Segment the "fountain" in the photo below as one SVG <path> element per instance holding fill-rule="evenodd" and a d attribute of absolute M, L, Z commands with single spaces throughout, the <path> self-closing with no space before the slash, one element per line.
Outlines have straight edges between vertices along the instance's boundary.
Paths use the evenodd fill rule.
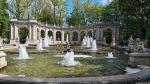
<path fill-rule="evenodd" d="M 36 46 L 37 50 L 44 50 L 43 47 L 43 43 L 42 39 L 43 38 L 39 39 L 37 43 L 37 48 Z"/>
<path fill-rule="evenodd" d="M 49 38 L 49 45 L 52 45 L 53 44 L 52 37 L 51 35 Z"/>
<path fill-rule="evenodd" d="M 85 35 L 82 41 L 82 46 L 85 46 L 86 44 L 86 40 L 87 42 L 86 37 Z"/>
<path fill-rule="evenodd" d="M 87 43 L 86 47 L 89 48 L 91 47 L 91 44 L 90 39 L 91 38 L 87 37 L 87 41 L 86 45 Z"/>
<path fill-rule="evenodd" d="M 96 52 L 97 48 L 96 40 L 93 40 L 92 42 L 92 46 L 91 50 L 95 50 Z"/>
<path fill-rule="evenodd" d="M 4 51 L 0 51 L 0 56 L 6 56 L 6 53 Z"/>
<path fill-rule="evenodd" d="M 30 57 L 29 57 L 27 52 L 26 47 L 24 44 L 20 44 L 19 47 L 19 57 L 15 58 L 18 59 L 30 59 Z"/>
<path fill-rule="evenodd" d="M 116 58 L 114 57 L 112 52 L 108 52 L 108 56 L 105 58 L 107 58 L 111 59 Z"/>
<path fill-rule="evenodd" d="M 49 47 L 49 37 L 45 37 L 44 40 L 44 45 L 42 46 L 46 47 Z"/>
<path fill-rule="evenodd" d="M 61 61 L 57 63 L 63 66 L 75 66 L 80 65 L 80 63 L 74 60 L 74 52 L 71 50 L 72 51 L 68 50 L 64 57 L 62 61 Z"/>
<path fill-rule="evenodd" d="M 66 37 L 66 42 L 69 43 L 68 33 Z"/>

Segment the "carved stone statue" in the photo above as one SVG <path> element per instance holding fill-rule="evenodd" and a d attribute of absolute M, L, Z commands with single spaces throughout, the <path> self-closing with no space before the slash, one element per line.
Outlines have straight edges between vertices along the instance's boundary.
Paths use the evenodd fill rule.
<path fill-rule="evenodd" d="M 134 51 L 134 41 L 132 36 L 132 34 L 128 40 L 129 44 L 128 42 L 128 50 L 133 51 Z"/>
<path fill-rule="evenodd" d="M 129 41 L 128 48 L 128 50 L 132 52 L 133 53 L 143 53 L 145 51 L 144 44 L 140 39 L 141 38 L 138 38 L 134 41 L 132 37 L 133 36 L 131 36 L 128 41 Z"/>

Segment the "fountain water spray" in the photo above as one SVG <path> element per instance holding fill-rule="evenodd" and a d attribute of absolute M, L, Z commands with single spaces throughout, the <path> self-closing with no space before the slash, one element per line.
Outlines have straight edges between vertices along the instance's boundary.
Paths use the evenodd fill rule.
<path fill-rule="evenodd" d="M 82 46 L 85 46 L 87 42 L 86 41 L 86 37 L 85 35 L 82 41 Z"/>
<path fill-rule="evenodd" d="M 87 41 L 86 45 L 87 43 L 86 47 L 89 48 L 91 47 L 91 44 L 90 39 L 91 38 L 87 37 Z"/>
<path fill-rule="evenodd" d="M 91 50 L 95 50 L 96 52 L 97 48 L 96 40 L 93 40 L 92 42 L 92 46 Z"/>
<path fill-rule="evenodd" d="M 24 44 L 20 44 L 19 47 L 19 57 L 15 58 L 18 59 L 30 59 L 30 57 L 29 57 L 27 52 L 26 47 Z"/>
<path fill-rule="evenodd" d="M 108 52 L 108 56 L 105 58 L 113 59 L 111 58 L 116 58 L 114 57 L 112 52 Z"/>
<path fill-rule="evenodd" d="M 49 47 L 49 37 L 48 36 L 44 38 L 44 45 L 42 46 L 46 47 Z"/>
<path fill-rule="evenodd" d="M 49 45 L 52 45 L 53 44 L 52 37 L 51 35 L 49 38 Z"/>
<path fill-rule="evenodd" d="M 57 63 L 63 66 L 76 66 L 81 64 L 79 62 L 74 60 L 74 52 L 72 51 L 67 51 L 67 52 L 64 57 L 62 61 L 61 61 Z"/>
<path fill-rule="evenodd" d="M 38 40 L 37 45 L 37 50 L 44 50 L 43 47 L 43 43 L 42 38 Z"/>

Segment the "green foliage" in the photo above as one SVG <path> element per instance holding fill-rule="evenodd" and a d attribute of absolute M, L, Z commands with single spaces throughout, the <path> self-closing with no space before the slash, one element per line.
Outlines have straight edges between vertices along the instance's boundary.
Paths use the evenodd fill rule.
<path fill-rule="evenodd" d="M 48 37 L 53 36 L 53 32 L 52 31 L 48 31 L 48 36 L 50 36 Z"/>
<path fill-rule="evenodd" d="M 146 38 L 147 40 L 147 47 L 150 48 L 150 31 L 148 31 L 147 34 Z"/>
<path fill-rule="evenodd" d="M 43 30 L 41 30 L 41 37 L 44 38 L 45 38 L 45 31 Z"/>
<path fill-rule="evenodd" d="M 91 23 L 97 22 L 101 20 L 102 12 L 104 9 L 104 7 L 102 7 L 96 4 L 91 4 L 90 0 L 85 0 L 85 4 L 84 2 L 83 4 L 81 0 L 74 0 L 74 9 L 72 13 L 71 12 L 71 16 L 68 16 L 67 19 L 67 23 L 70 25 L 79 25 L 77 26 L 81 25 L 85 25 Z"/>
<path fill-rule="evenodd" d="M 9 28 L 9 20 L 8 15 L 6 10 L 7 8 L 6 0 L 2 0 L 0 3 L 0 35 L 1 37 L 6 38 L 6 37 L 9 38 L 9 33 L 10 35 L 9 31 L 10 32 L 8 28 Z"/>
<path fill-rule="evenodd" d="M 19 28 L 19 29 L 18 33 L 19 31 L 19 35 L 20 43 L 25 43 L 26 41 L 26 39 L 29 33 L 29 31 L 26 27 L 23 27 Z"/>
<path fill-rule="evenodd" d="M 111 44 L 112 40 L 112 30 L 110 29 L 108 29 L 104 31 L 104 37 L 106 38 L 106 42 L 107 44 Z"/>

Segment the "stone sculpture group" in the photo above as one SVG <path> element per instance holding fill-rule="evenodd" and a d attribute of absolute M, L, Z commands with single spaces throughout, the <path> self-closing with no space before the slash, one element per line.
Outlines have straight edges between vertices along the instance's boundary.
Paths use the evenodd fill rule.
<path fill-rule="evenodd" d="M 133 53 L 143 53 L 145 50 L 143 41 L 140 40 L 140 38 L 136 38 L 136 39 L 135 41 L 131 35 L 129 39 L 128 42 L 129 40 L 128 46 L 128 50 L 132 52 Z"/>

